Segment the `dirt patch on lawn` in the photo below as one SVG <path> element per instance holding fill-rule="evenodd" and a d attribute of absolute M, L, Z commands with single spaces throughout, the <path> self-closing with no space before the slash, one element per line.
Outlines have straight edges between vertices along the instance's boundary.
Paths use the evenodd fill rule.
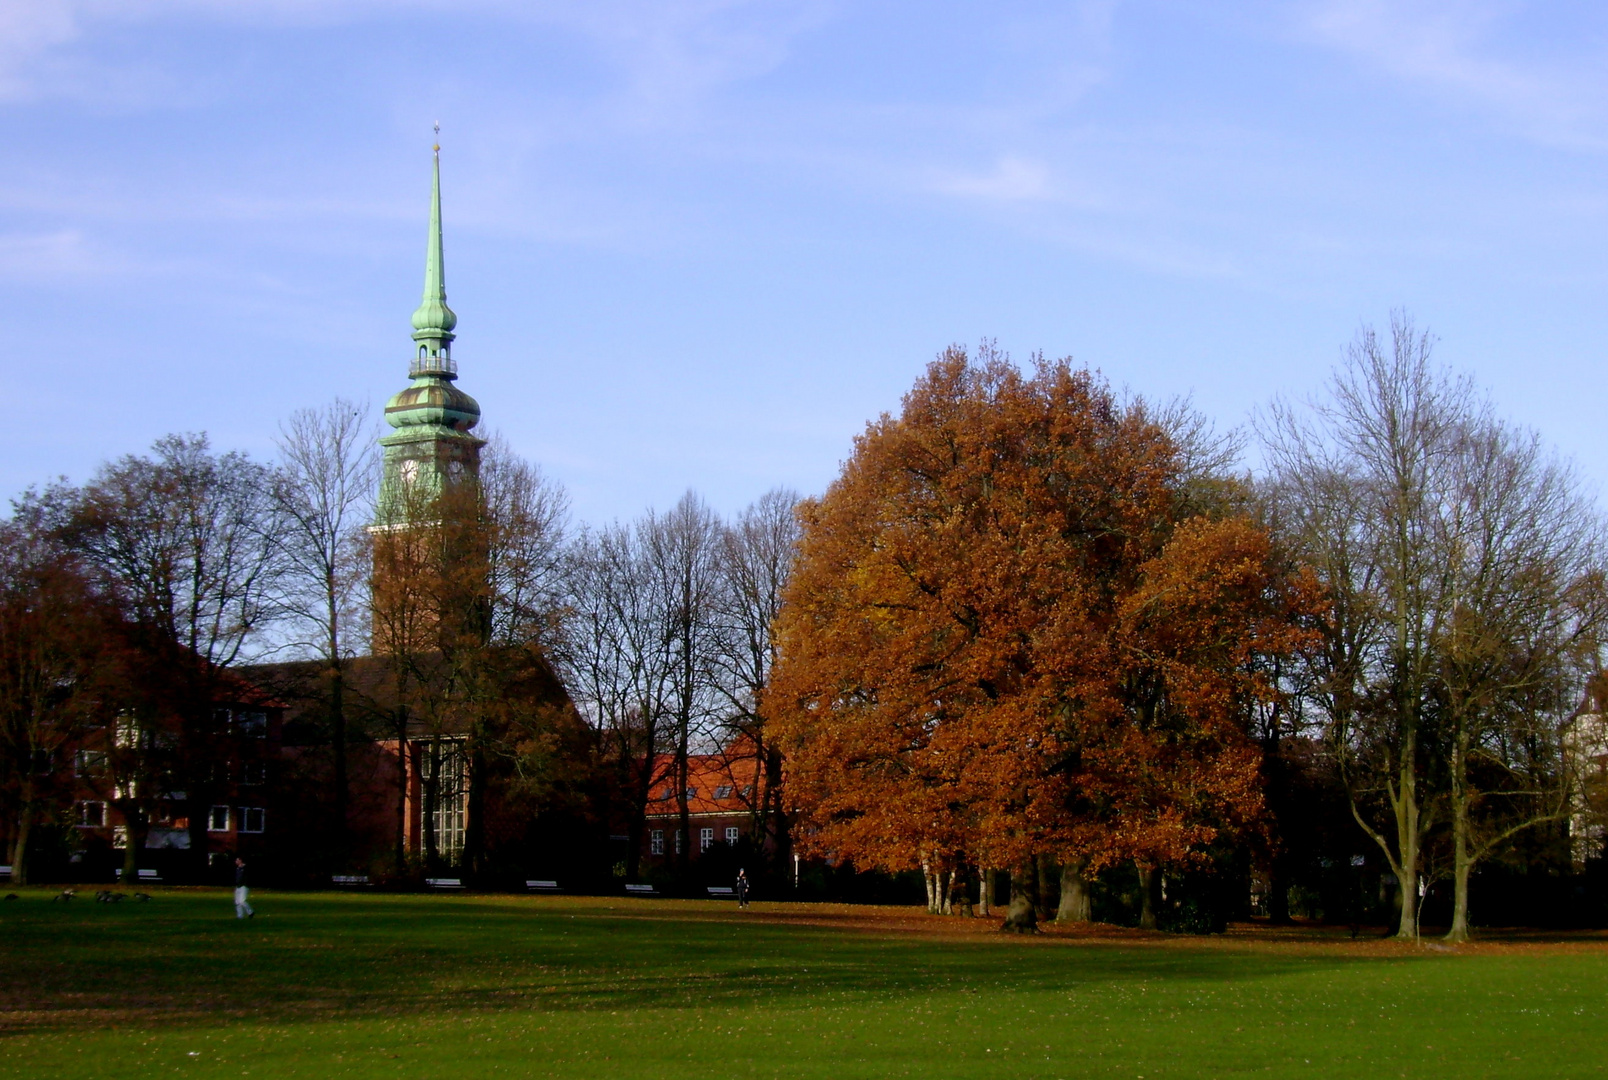
<path fill-rule="evenodd" d="M 1204 935 L 1171 934 L 1097 923 L 1072 925 L 1044 922 L 1036 935 L 1002 934 L 1003 916 L 935 916 L 920 908 L 849 904 L 757 902 L 744 911 L 722 901 L 624 900 L 604 899 L 587 906 L 601 905 L 612 915 L 649 918 L 733 920 L 791 927 L 807 926 L 853 933 L 929 936 L 947 938 L 993 938 L 1039 946 L 1069 945 L 1248 950 L 1355 956 L 1359 955 L 1400 956 L 1406 954 L 1524 954 L 1608 951 L 1608 930 L 1551 931 L 1522 929 L 1479 929 L 1473 941 L 1454 946 L 1439 939 L 1444 930 L 1430 929 L 1417 943 L 1397 941 L 1383 926 L 1360 927 L 1354 936 L 1350 927 L 1301 922 L 1279 927 L 1262 922 L 1233 922 L 1224 934 Z"/>

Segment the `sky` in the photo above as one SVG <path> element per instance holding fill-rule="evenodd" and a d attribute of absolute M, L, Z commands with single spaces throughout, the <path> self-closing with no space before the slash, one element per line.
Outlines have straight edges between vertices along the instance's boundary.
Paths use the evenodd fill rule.
<path fill-rule="evenodd" d="M 1608 374 L 1608 5 L 1563 0 L 952 3 L 945 0 L 0 0 L 0 294 L 11 339 L 5 377 L 19 404 L 0 464 L 0 498 L 60 475 L 83 481 L 100 463 L 174 431 L 208 431 L 215 445 L 267 457 L 289 412 L 346 396 L 374 410 L 406 383 L 410 317 L 422 285 L 432 123 L 440 122 L 448 299 L 458 315 L 459 385 L 480 400 L 484 425 L 567 487 L 579 520 L 628 518 L 694 489 L 727 514 L 776 486 L 823 491 L 868 420 L 889 410 L 944 346 L 990 339 L 1021 361 L 1037 350 L 1096 368 L 1114 384 L 1157 399 L 1186 393 L 1225 428 L 1244 424 L 1273 398 L 1313 396 L 1359 328 L 1403 307 L 1438 337 L 1437 356 L 1487 388 L 1503 414 L 1538 429 L 1598 489 L 1608 468 L 1601 424 Z"/>

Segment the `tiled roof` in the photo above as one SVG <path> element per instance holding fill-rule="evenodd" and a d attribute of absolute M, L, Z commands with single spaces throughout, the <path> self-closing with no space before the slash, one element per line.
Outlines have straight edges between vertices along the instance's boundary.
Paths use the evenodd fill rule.
<path fill-rule="evenodd" d="M 720 754 L 690 756 L 688 760 L 689 814 L 737 814 L 749 811 L 754 795 L 754 779 L 757 773 L 757 760 L 751 756 L 738 757 Z M 652 788 L 647 809 L 647 817 L 673 817 L 680 813 L 675 791 L 674 758 L 670 755 L 660 755 L 655 762 L 655 775 L 659 778 Z"/>

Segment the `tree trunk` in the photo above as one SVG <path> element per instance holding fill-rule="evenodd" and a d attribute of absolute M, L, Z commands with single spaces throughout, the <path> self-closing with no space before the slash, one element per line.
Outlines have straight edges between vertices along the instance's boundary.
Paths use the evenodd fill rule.
<path fill-rule="evenodd" d="M 350 856 L 349 834 L 349 791 L 346 719 L 344 707 L 344 677 L 343 666 L 337 658 L 331 667 L 330 707 L 333 748 L 334 796 L 333 821 L 335 827 L 334 848 L 336 865 L 344 872 L 352 869 L 346 864 Z"/>
<path fill-rule="evenodd" d="M 1036 885 L 1031 860 L 1010 871 L 1010 900 L 1006 918 L 1001 930 L 1023 933 L 1036 933 L 1038 928 L 1035 906 Z"/>
<path fill-rule="evenodd" d="M 1399 771 L 1399 789 L 1393 801 L 1397 828 L 1398 851 L 1400 856 L 1399 875 L 1402 902 L 1399 925 L 1395 937 L 1404 940 L 1415 940 L 1419 937 L 1418 916 L 1419 820 L 1421 812 L 1416 797 L 1416 740 L 1410 734 L 1404 743 Z"/>
<path fill-rule="evenodd" d="M 1157 893 L 1159 889 L 1160 877 L 1156 867 L 1148 863 L 1136 862 L 1139 877 L 1141 909 L 1139 919 L 1139 929 L 1154 930 L 1158 929 L 1157 907 Z"/>
<path fill-rule="evenodd" d="M 143 830 L 136 828 L 139 812 L 133 809 L 124 812 L 126 846 L 124 853 L 122 873 L 122 882 L 127 885 L 136 883 L 138 878 L 138 849 L 143 840 Z M 206 855 L 203 850 L 203 860 Z"/>
<path fill-rule="evenodd" d="M 1088 860 L 1076 858 L 1064 861 L 1061 868 L 1059 901 L 1056 916 L 1057 922 L 1074 923 L 1092 923 L 1092 904 L 1087 881 L 1083 874 Z"/>
<path fill-rule="evenodd" d="M 462 860 L 464 870 L 475 884 L 483 884 L 482 877 L 487 871 L 487 841 L 484 825 L 488 766 L 485 753 L 479 738 L 475 737 L 472 751 L 466 763 L 468 783 L 464 848 Z"/>
<path fill-rule="evenodd" d="M 1053 857 L 1048 854 L 1039 854 L 1035 860 L 1035 878 L 1036 884 L 1035 899 L 1036 913 L 1039 921 L 1052 921 L 1056 916 L 1059 899 L 1059 888 L 1060 870 Z"/>
<path fill-rule="evenodd" d="M 676 752 L 675 769 L 677 780 L 678 834 L 681 839 L 676 848 L 676 862 L 678 870 L 683 876 L 691 859 L 692 837 L 690 831 L 690 811 L 687 795 L 690 773 L 690 737 L 689 722 L 684 717 L 680 722 Z"/>
<path fill-rule="evenodd" d="M 951 911 L 970 919 L 973 915 L 973 907 L 970 896 L 969 883 L 966 872 L 958 869 L 951 874 Z"/>
<path fill-rule="evenodd" d="M 407 722 L 406 709 L 402 706 L 397 714 L 397 794 L 395 820 L 395 873 L 400 877 L 406 873 L 407 859 L 407 801 L 409 777 L 408 745 L 406 737 Z"/>
<path fill-rule="evenodd" d="M 1454 852 L 1454 907 L 1452 923 L 1445 940 L 1464 943 L 1469 937 L 1468 919 L 1469 879 L 1473 863 L 1469 842 L 1468 799 L 1464 776 L 1467 749 L 1464 735 L 1461 731 L 1454 743 L 1451 784 L 1451 800 Z"/>
<path fill-rule="evenodd" d="M 435 818 L 439 804 L 441 765 L 439 737 L 432 739 L 428 746 L 421 747 L 421 754 L 429 754 L 428 767 L 421 770 L 421 833 L 423 859 L 427 872 L 438 872 L 440 860 Z"/>
<path fill-rule="evenodd" d="M 979 887 L 979 904 L 980 914 L 985 918 L 991 916 L 990 895 L 991 879 L 992 871 L 986 867 L 978 867 Z"/>
<path fill-rule="evenodd" d="M 31 800 L 23 805 L 18 814 L 16 832 L 10 858 L 12 867 L 11 882 L 16 885 L 24 885 L 28 883 L 28 843 L 32 822 L 32 806 Z"/>
<path fill-rule="evenodd" d="M 934 913 L 936 909 L 936 902 L 933 875 L 929 863 L 924 859 L 921 864 L 926 900 L 926 908 L 929 913 Z"/>
<path fill-rule="evenodd" d="M 1270 923 L 1274 925 L 1289 925 L 1293 921 L 1290 914 L 1289 897 L 1290 882 L 1285 865 L 1286 857 L 1281 854 L 1274 857 L 1269 870 L 1269 879 L 1268 910 Z"/>

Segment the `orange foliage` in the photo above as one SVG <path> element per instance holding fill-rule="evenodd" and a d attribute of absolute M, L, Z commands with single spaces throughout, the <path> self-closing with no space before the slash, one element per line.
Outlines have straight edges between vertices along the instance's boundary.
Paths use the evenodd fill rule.
<path fill-rule="evenodd" d="M 870 424 L 839 478 L 822 498 L 803 504 L 801 554 L 776 630 L 780 656 L 766 697 L 787 753 L 788 796 L 802 816 L 799 840 L 806 850 L 890 870 L 968 862 L 1011 867 L 1042 851 L 1090 858 L 1093 869 L 1125 857 L 1160 863 L 1185 861 L 1222 830 L 1252 823 L 1261 811 L 1257 749 L 1244 732 L 1247 706 L 1275 692 L 1257 673 L 1256 659 L 1295 647 L 1299 617 L 1315 604 L 1316 588 L 1276 566 L 1267 537 L 1245 518 L 1187 518 L 1179 448 L 1142 407 L 1121 407 L 1093 374 L 1042 361 L 1030 377 L 993 355 L 973 365 L 962 350 L 950 349 L 906 397 L 902 414 Z"/>

